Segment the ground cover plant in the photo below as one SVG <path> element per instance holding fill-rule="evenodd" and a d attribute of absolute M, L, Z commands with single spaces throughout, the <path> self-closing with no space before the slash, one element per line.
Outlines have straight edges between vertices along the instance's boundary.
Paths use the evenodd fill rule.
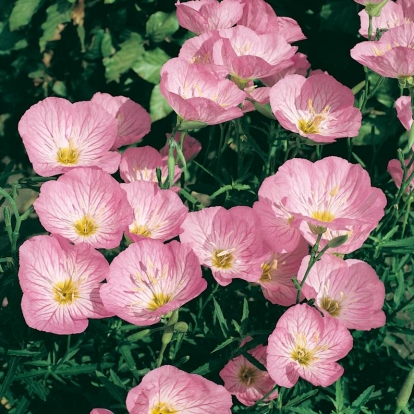
<path fill-rule="evenodd" d="M 176 2 L 149 0 L 21 0 L 0 2 L 0 134 L 2 138 L 0 188 L 3 233 L 0 239 L 0 413 L 90 413 L 94 414 L 309 413 L 411 413 L 414 407 L 410 400 L 414 380 L 413 353 L 413 254 L 414 104 L 414 8 L 409 0 L 328 0 L 324 1 L 204 0 Z"/>

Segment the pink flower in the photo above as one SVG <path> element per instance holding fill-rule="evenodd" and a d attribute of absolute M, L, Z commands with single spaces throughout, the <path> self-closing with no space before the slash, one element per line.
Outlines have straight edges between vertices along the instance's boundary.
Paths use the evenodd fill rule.
<path fill-rule="evenodd" d="M 361 125 L 361 112 L 354 106 L 354 96 L 351 90 L 335 80 L 332 76 L 325 74 L 311 76 L 307 79 L 299 75 L 288 75 L 273 86 L 270 92 L 270 104 L 276 118 L 285 129 L 295 132 L 316 142 L 334 142 L 336 138 L 351 137 L 357 136 Z"/>
<path fill-rule="evenodd" d="M 279 28 L 279 32 L 278 30 L 279 35 L 283 36 L 288 43 L 292 43 L 298 41 L 306 39 L 306 37 L 303 33 L 298 23 L 294 19 L 287 17 L 281 17 L 277 17 Z"/>
<path fill-rule="evenodd" d="M 198 154 L 202 148 L 201 143 L 196 139 L 186 134 L 185 135 L 183 141 L 183 146 L 182 151 L 185 159 L 187 163 L 193 160 Z M 171 134 L 166 134 L 167 138 L 167 141 L 165 145 L 159 152 L 165 161 L 168 157 L 169 151 L 169 147 L 168 140 L 171 136 Z M 179 144 L 181 137 L 181 133 L 177 132 L 174 139 Z M 177 157 L 177 152 L 178 151 L 174 150 L 174 156 Z M 178 160 L 179 165 L 181 165 L 179 158 Z"/>
<path fill-rule="evenodd" d="M 346 249 L 349 243 L 358 241 L 358 249 L 364 241 L 361 235 L 368 237 L 369 232 L 373 230 L 383 216 L 386 203 L 386 197 L 382 191 L 371 186 L 370 178 L 368 174 L 359 164 L 355 165 L 337 157 L 328 157 L 314 163 L 304 159 L 291 159 L 281 166 L 272 181 L 274 189 L 282 203 L 285 210 L 293 217 L 292 225 L 297 226 L 304 237 L 310 244 L 314 244 L 317 236 L 310 230 L 316 228 L 325 229 L 320 245 L 322 249 L 332 237 L 339 236 L 335 232 L 341 231 L 349 236 L 349 240 L 335 251 L 343 253 L 350 253 Z"/>
<path fill-rule="evenodd" d="M 413 116 L 411 106 L 411 100 L 409 96 L 402 96 L 396 100 L 395 104 L 397 112 L 397 116 L 400 121 L 404 127 L 407 131 L 410 131 L 412 126 L 413 120 Z"/>
<path fill-rule="evenodd" d="M 201 264 L 210 268 L 216 281 L 223 286 L 230 284 L 233 278 L 240 278 L 252 282 L 257 282 L 261 274 L 261 268 L 262 244 L 259 231 L 256 224 L 257 218 L 252 209 L 248 207 L 234 207 L 229 210 L 219 207 L 209 207 L 197 212 L 190 212 L 183 224 L 184 231 L 180 236 L 181 243 L 189 244 L 197 256 Z"/>
<path fill-rule="evenodd" d="M 264 84 L 268 86 L 272 86 L 276 84 L 280 80 L 287 76 L 292 74 L 296 74 L 306 76 L 307 72 L 311 65 L 307 59 L 307 56 L 301 53 L 296 53 L 291 59 L 291 65 L 277 73 L 271 76 L 260 79 Z"/>
<path fill-rule="evenodd" d="M 62 238 L 42 235 L 33 237 L 25 242 L 20 248 L 19 253 L 20 258 L 19 279 L 23 292 L 22 305 L 23 314 L 27 324 L 32 328 L 57 334 L 73 334 L 83 332 L 87 327 L 89 318 L 100 318 L 112 316 L 104 307 L 99 296 L 99 289 L 103 280 L 107 277 L 109 270 L 109 265 L 103 255 L 87 244 L 71 245 Z"/>
<path fill-rule="evenodd" d="M 309 252 L 309 247 L 305 240 L 301 239 L 295 250 L 289 253 L 278 253 L 271 251 L 265 256 L 266 260 L 261 264 L 262 273 L 261 277 L 257 282 L 261 287 L 264 295 L 271 303 L 286 306 L 292 306 L 296 301 L 297 291 L 291 279 L 296 278 L 303 259 Z"/>
<path fill-rule="evenodd" d="M 130 414 L 156 413 L 211 414 L 231 414 L 230 408 L 232 405 L 231 395 L 224 387 L 216 384 L 196 374 L 189 374 L 172 366 L 166 365 L 151 371 L 144 376 L 140 384 L 129 391 L 126 402 L 127 408 Z"/>
<path fill-rule="evenodd" d="M 90 414 L 115 414 L 111 411 L 106 409 L 100 408 L 96 408 L 92 410 Z"/>
<path fill-rule="evenodd" d="M 112 117 L 99 105 L 89 102 L 78 102 L 73 104 L 62 98 L 47 98 L 30 107 L 21 118 L 18 128 L 30 160 L 36 173 L 42 176 L 50 176 L 63 173 L 78 167 L 98 167 L 111 174 L 117 170 L 120 159 L 119 153 L 109 151 L 112 147 L 117 135 L 116 120 Z"/>
<path fill-rule="evenodd" d="M 103 303 L 107 309 L 128 322 L 140 326 L 151 325 L 160 322 L 161 316 L 179 308 L 184 304 L 198 296 L 206 288 L 207 284 L 203 278 L 200 265 L 197 258 L 189 246 L 183 245 L 177 241 L 173 241 L 166 245 L 156 240 L 146 239 L 132 244 L 112 261 L 107 283 L 103 285 L 100 292 Z"/>
<path fill-rule="evenodd" d="M 391 176 L 397 188 L 401 187 L 403 175 L 403 172 L 400 161 L 395 159 L 389 161 L 388 165 L 387 170 Z M 405 190 L 405 193 L 410 194 L 414 189 L 414 180 L 412 180 Z M 414 171 L 414 164 L 412 164 L 408 171 L 406 175 L 406 179 L 408 179 Z M 410 162 L 410 160 L 404 160 L 406 167 Z"/>
<path fill-rule="evenodd" d="M 397 2 L 396 3 L 402 7 L 403 12 L 406 19 L 409 20 L 413 21 L 414 19 L 414 5 L 412 2 L 412 0 L 397 0 Z"/>
<path fill-rule="evenodd" d="M 250 28 L 258 34 L 271 33 L 275 34 L 279 32 L 279 20 L 271 6 L 263 0 L 240 0 L 244 7 L 242 16 L 238 23 L 240 25 Z"/>
<path fill-rule="evenodd" d="M 243 5 L 237 0 L 224 0 L 220 2 L 216 0 L 199 0 L 197 1 L 189 1 L 182 3 L 179 1 L 175 4 L 177 8 L 177 17 L 180 25 L 196 34 L 201 34 L 208 31 L 218 29 L 224 29 L 229 28 L 236 24 L 243 14 Z"/>
<path fill-rule="evenodd" d="M 306 304 L 294 306 L 286 311 L 278 321 L 275 329 L 269 337 L 267 363 L 268 372 L 277 385 L 289 388 L 293 387 L 300 377 L 314 385 L 326 387 L 332 384 L 342 376 L 344 369 L 336 361 L 346 356 L 353 346 L 353 339 L 346 327 L 339 320 L 332 318 L 322 317 L 319 311 Z"/>
<path fill-rule="evenodd" d="M 214 64 L 227 66 L 232 77 L 245 81 L 270 76 L 290 65 L 290 60 L 298 48 L 290 46 L 282 36 L 278 36 L 273 33 L 258 34 L 253 30 L 243 26 L 236 26 L 236 27 L 219 31 L 219 34 L 223 39 L 221 46 L 214 49 Z"/>
<path fill-rule="evenodd" d="M 151 118 L 147 111 L 140 105 L 128 98 L 123 96 L 111 96 L 110 94 L 97 92 L 90 100 L 100 105 L 116 118 L 118 127 L 117 137 L 111 149 L 113 150 L 125 145 L 129 145 L 140 141 L 151 130 Z"/>
<path fill-rule="evenodd" d="M 357 44 L 351 51 L 351 57 L 358 62 L 385 77 L 398 78 L 403 80 L 414 76 L 414 51 L 412 47 L 412 41 L 414 37 L 414 23 L 404 24 L 390 29 L 384 33 L 379 41 L 368 41 Z"/>
<path fill-rule="evenodd" d="M 182 119 L 186 121 L 195 121 L 211 125 L 222 123 L 242 116 L 243 112 L 238 106 L 244 99 L 246 94 L 242 91 L 233 83 L 227 79 L 219 78 L 209 72 L 198 65 L 193 65 L 179 58 L 175 58 L 168 61 L 161 69 L 161 77 L 160 90 L 170 105 L 179 116 Z"/>
<path fill-rule="evenodd" d="M 328 317 L 336 318 L 349 329 L 368 330 L 385 325 L 385 313 L 381 310 L 384 304 L 385 296 L 385 290 L 384 285 L 371 266 L 361 260 L 343 260 L 325 253 L 322 258 L 313 265 L 303 287 L 302 292 L 307 299 L 315 298 L 317 307 Z M 298 274 L 298 280 L 301 281 L 308 267 L 310 256 L 306 256 L 303 261 Z"/>
<path fill-rule="evenodd" d="M 160 167 L 161 173 L 161 177 L 163 182 L 168 178 L 168 171 L 167 162 L 157 150 L 149 146 L 144 147 L 134 148 L 129 148 L 124 151 L 122 155 L 119 169 L 121 178 L 127 183 L 138 181 L 145 181 L 158 182 L 156 173 L 156 169 Z M 174 183 L 181 177 L 181 169 L 177 166 L 175 166 Z"/>
<path fill-rule="evenodd" d="M 77 244 L 85 242 L 96 248 L 114 248 L 119 246 L 124 231 L 133 220 L 133 214 L 132 209 L 127 200 L 125 191 L 121 188 L 119 183 L 106 172 L 85 168 L 78 168 L 63 175 L 56 181 L 50 181 L 43 184 L 38 198 L 34 203 L 34 207 L 41 223 L 46 230 L 54 234 L 58 234 Z"/>
<path fill-rule="evenodd" d="M 126 192 L 127 198 L 134 212 L 134 220 L 129 226 L 127 232 L 129 238 L 136 242 L 143 239 L 148 238 L 165 241 L 174 237 L 182 232 L 181 225 L 187 216 L 188 210 L 184 205 L 178 195 L 171 190 L 161 190 L 156 183 L 144 181 L 137 181 L 127 184 L 121 184 L 121 186 Z"/>
<path fill-rule="evenodd" d="M 263 371 L 259 369 L 247 360 L 244 356 L 241 355 L 228 362 L 219 374 L 224 382 L 224 387 L 232 394 L 243 404 L 247 406 L 252 406 L 274 388 L 276 384 L 270 377 L 267 371 Z M 266 367 L 266 358 L 267 346 L 260 345 L 247 352 Z M 276 390 L 264 400 L 269 401 L 275 399 L 278 395 Z"/>

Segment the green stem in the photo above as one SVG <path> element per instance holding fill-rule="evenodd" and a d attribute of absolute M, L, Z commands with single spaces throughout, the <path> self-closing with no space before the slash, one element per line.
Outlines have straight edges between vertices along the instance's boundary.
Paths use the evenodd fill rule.
<path fill-rule="evenodd" d="M 174 311 L 173 311 L 164 329 L 164 332 L 162 338 L 162 343 L 159 355 L 156 362 L 156 367 L 160 367 L 162 364 L 164 353 L 173 336 L 174 330 L 174 326 L 178 321 L 179 311 L 178 309 Z"/>
<path fill-rule="evenodd" d="M 410 213 L 411 208 L 411 204 L 413 200 L 413 195 L 412 192 L 409 196 L 409 198 L 407 204 L 405 208 L 405 213 L 402 228 L 401 239 L 405 238 L 404 237 L 405 232 L 408 220 Z"/>

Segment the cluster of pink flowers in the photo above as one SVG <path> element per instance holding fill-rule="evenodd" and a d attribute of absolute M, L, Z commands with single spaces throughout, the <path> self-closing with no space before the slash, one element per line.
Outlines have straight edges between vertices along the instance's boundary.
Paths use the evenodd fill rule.
<path fill-rule="evenodd" d="M 261 370 L 242 355 L 231 360 L 220 372 L 225 387 L 167 365 L 149 372 L 129 394 L 126 403 L 129 413 L 230 413 L 231 393 L 244 405 L 250 406 L 266 396 L 266 401 L 277 398 L 276 386 L 293 387 L 300 376 L 314 385 L 329 386 L 341 376 L 344 370 L 337 362 L 353 348 L 349 329 L 369 330 L 385 325 L 383 283 L 367 263 L 342 257 L 359 249 L 383 216 L 387 200 L 381 190 L 371 186 L 370 176 L 362 167 L 333 156 L 315 162 L 291 158 L 261 184 L 254 206 L 210 207 L 191 213 L 174 190 L 158 186 L 157 168 L 163 184 L 172 176 L 168 164 L 169 144 L 160 151 L 148 146 L 134 146 L 151 130 L 148 112 L 128 98 L 96 93 L 91 101 L 72 104 L 61 98 L 48 98 L 31 107 L 20 120 L 19 129 L 35 172 L 43 176 L 64 175 L 43 184 L 34 208 L 42 225 L 51 235 L 36 236 L 21 245 L 19 279 L 23 291 L 22 310 L 29 327 L 58 334 L 80 333 L 86 329 L 89 318 L 117 317 L 139 326 L 153 325 L 202 293 L 207 288 L 200 266 L 209 268 L 218 284 L 226 287 L 236 277 L 261 287 L 264 297 L 273 304 L 290 307 L 277 322 L 267 346 L 260 345 L 248 352 L 267 370 Z M 309 63 L 290 43 L 305 38 L 296 21 L 278 16 L 264 0 L 201 0 L 176 3 L 179 24 L 199 35 L 185 42 L 178 57 L 167 62 L 161 70 L 161 91 L 182 121 L 213 125 L 243 116 L 252 101 L 269 102 L 274 115 L 283 128 L 322 144 L 358 135 L 362 115 L 354 105 L 353 92 L 325 72 L 306 77 Z M 371 55 L 360 59 L 370 64 L 396 48 L 393 36 L 404 37 L 414 26 L 406 24 L 391 29 L 377 43 L 368 42 Z M 188 162 L 202 149 L 199 142 L 185 134 L 182 152 Z M 118 249 L 124 236 L 128 245 L 109 263 L 97 249 Z M 310 268 L 309 246 L 317 245 L 325 254 Z M 175 161 L 173 182 L 179 181 L 185 162 Z M 171 148 L 184 137 L 180 133 L 169 139 Z M 364 43 L 355 48 L 352 56 L 363 56 Z M 110 414 L 106 409 L 93 409 L 92 414 Z M 124 184 L 109 175 L 118 172 Z M 314 306 L 297 302 L 314 299 Z M 255 90 L 258 80 L 267 86 Z M 129 145 L 121 154 L 118 147 Z"/>

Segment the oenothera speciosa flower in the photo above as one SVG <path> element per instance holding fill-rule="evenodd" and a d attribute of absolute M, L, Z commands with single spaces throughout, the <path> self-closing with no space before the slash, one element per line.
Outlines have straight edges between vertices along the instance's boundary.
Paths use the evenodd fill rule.
<path fill-rule="evenodd" d="M 297 133 L 314 141 L 323 143 L 334 142 L 336 138 L 353 137 L 358 135 L 362 117 L 360 110 L 354 107 L 354 96 L 351 90 L 337 81 L 332 76 L 325 74 L 317 74 L 307 78 L 293 74 L 282 79 L 273 86 L 270 91 L 270 104 L 275 117 L 285 129 Z"/>
<path fill-rule="evenodd" d="M 391 176 L 396 186 L 399 188 L 402 186 L 403 172 L 400 161 L 395 159 L 389 161 L 387 168 L 387 170 Z M 410 194 L 414 189 L 414 179 L 410 183 L 405 190 L 405 193 Z M 408 170 L 406 175 L 406 179 L 408 179 L 414 171 L 414 162 Z M 404 161 L 404 162 L 407 167 L 411 161 L 408 159 Z"/>
<path fill-rule="evenodd" d="M 99 105 L 93 102 L 78 102 L 73 104 L 62 98 L 46 98 L 28 109 L 20 120 L 18 128 L 30 160 L 36 173 L 42 176 L 50 176 L 63 173 L 78 167 L 98 167 L 111 174 L 117 171 L 121 156 L 116 152 L 110 152 L 117 137 L 117 120 Z"/>
<path fill-rule="evenodd" d="M 132 209 L 128 202 L 126 194 L 118 182 L 107 173 L 99 169 L 79 168 L 70 171 L 59 177 L 57 181 L 50 181 L 43 184 L 38 198 L 34 203 L 35 210 L 43 227 L 51 233 L 60 235 L 76 244 L 84 242 L 89 244 L 96 248 L 115 248 L 119 246 L 123 233 L 134 218 Z"/>
<path fill-rule="evenodd" d="M 141 414 L 145 413 L 158 414 L 166 414 L 170 413 L 183 414 L 231 414 L 231 409 L 232 403 L 231 394 L 222 386 L 214 383 L 196 374 L 189 374 L 172 366 L 165 365 L 161 367 L 153 370 L 144 376 L 140 384 L 129 391 L 126 401 L 126 404 L 129 414 Z"/>
<path fill-rule="evenodd" d="M 402 81 L 409 80 L 414 76 L 414 23 L 408 23 L 390 29 L 384 33 L 379 41 L 368 41 L 357 44 L 351 51 L 351 57 L 363 65 L 384 77 L 397 78 Z"/>
<path fill-rule="evenodd" d="M 289 308 L 278 321 L 275 329 L 269 337 L 267 353 L 267 366 L 270 376 L 278 385 L 289 388 L 293 387 L 300 377 L 314 385 L 326 387 L 332 384 L 342 376 L 344 369 L 336 361 L 346 356 L 353 346 L 353 339 L 347 328 L 337 319 L 322 316 L 317 309 L 313 308 L 306 304 L 302 304 Z"/>
<path fill-rule="evenodd" d="M 384 304 L 385 296 L 385 290 L 384 285 L 375 272 L 373 268 L 363 261 L 351 259 L 344 260 L 326 253 L 322 258 L 313 265 L 306 279 L 302 292 L 307 299 L 315 299 L 316 306 L 324 313 L 327 318 L 331 317 L 339 320 L 349 329 L 368 330 L 385 325 L 385 313 L 381 310 Z M 298 281 L 302 280 L 308 267 L 310 256 L 304 258 L 298 273 Z"/>
<path fill-rule="evenodd" d="M 129 225 L 127 231 L 128 237 L 135 242 L 143 239 L 148 238 L 164 241 L 168 240 L 176 236 L 182 232 L 181 226 L 188 213 L 188 209 L 182 202 L 180 198 L 174 191 L 167 189 L 161 190 L 157 183 L 142 181 L 136 181 L 128 184 L 121 184 L 121 188 L 125 190 L 127 198 L 134 212 L 134 220 Z"/>
<path fill-rule="evenodd" d="M 261 265 L 262 273 L 260 278 L 257 282 L 261 287 L 265 298 L 274 304 L 278 304 L 284 306 L 290 306 L 296 303 L 297 290 L 291 278 L 296 278 L 303 259 L 309 252 L 309 247 L 307 242 L 302 238 L 296 248 L 292 251 L 288 253 L 280 253 L 270 250 L 263 257 L 263 262 Z"/>
<path fill-rule="evenodd" d="M 411 105 L 411 98 L 408 96 L 402 96 L 396 100 L 395 104 L 397 112 L 397 116 L 400 121 L 404 127 L 407 131 L 410 131 L 413 123 L 413 115 Z"/>
<path fill-rule="evenodd" d="M 187 1 L 183 3 L 179 1 L 175 4 L 177 9 L 177 18 L 181 26 L 197 34 L 201 34 L 208 31 L 218 29 L 225 29 L 233 26 L 241 19 L 243 12 L 243 6 L 239 0 L 224 0 L 220 2 L 216 0 L 199 0 L 197 1 Z"/>
<path fill-rule="evenodd" d="M 34 329 L 59 334 L 73 334 L 83 332 L 88 324 L 88 318 L 100 318 L 112 316 L 104 307 L 99 295 L 100 283 L 107 277 L 109 270 L 109 265 L 104 256 L 86 243 L 72 245 L 62 238 L 49 236 L 36 236 L 23 243 L 19 250 L 20 264 L 18 276 L 23 293 L 22 304 L 23 315 L 28 325 Z"/>
<path fill-rule="evenodd" d="M 168 61 L 161 69 L 161 77 L 160 88 L 161 92 L 170 105 L 182 120 L 189 121 L 194 121 L 211 125 L 222 123 L 243 116 L 243 111 L 237 106 L 245 100 L 246 94 L 242 91 L 230 80 L 218 77 L 213 73 L 205 69 L 200 65 L 194 65 L 180 58 L 175 58 Z"/>
<path fill-rule="evenodd" d="M 237 206 L 227 210 L 222 207 L 209 207 L 197 212 L 189 212 L 182 226 L 184 231 L 180 236 L 181 242 L 190 246 L 197 256 L 201 264 L 210 268 L 214 277 L 219 284 L 223 286 L 230 284 L 233 278 L 240 278 L 250 282 L 257 282 L 261 275 L 261 269 L 263 249 L 262 242 L 257 224 L 257 216 L 250 207 Z"/>
<path fill-rule="evenodd" d="M 250 362 L 242 355 L 241 355 L 228 362 L 219 374 L 224 382 L 224 387 L 232 394 L 243 404 L 247 406 L 251 406 L 261 399 L 273 389 L 276 384 L 269 375 L 267 371 L 264 371 L 258 368 Z M 251 355 L 263 365 L 266 366 L 266 360 L 267 346 L 260 345 L 247 352 Z M 277 391 L 273 391 L 264 401 L 269 401 L 275 399 L 278 395 Z"/>
<path fill-rule="evenodd" d="M 322 234 L 320 245 L 321 249 L 333 238 L 344 235 L 348 236 L 347 241 L 342 245 L 332 250 L 339 253 L 349 253 L 361 247 L 371 231 L 378 225 L 379 220 L 383 217 L 386 204 L 386 197 L 380 189 L 371 187 L 370 176 L 359 164 L 355 165 L 339 157 L 328 157 L 314 163 L 304 159 L 291 159 L 281 166 L 276 174 L 268 179 L 265 189 L 270 194 L 265 198 L 281 201 L 272 203 L 271 207 L 275 212 L 275 228 L 279 227 L 280 215 L 289 213 L 290 226 L 297 228 L 306 240 L 313 245 L 316 240 L 318 232 Z M 270 214 L 267 220 L 271 221 Z"/>
<path fill-rule="evenodd" d="M 100 294 L 105 307 L 122 319 L 139 326 L 144 326 L 158 323 L 163 315 L 179 308 L 184 304 L 198 296 L 206 288 L 207 284 L 203 278 L 199 261 L 189 246 L 173 241 L 167 244 L 155 240 L 145 239 L 132 244 L 112 261 L 106 284 L 102 286 Z"/>
<path fill-rule="evenodd" d="M 140 141 L 151 130 L 151 118 L 147 111 L 140 105 L 128 98 L 123 96 L 111 96 L 110 94 L 97 92 L 90 100 L 100 105 L 116 118 L 117 122 L 117 137 L 111 149 L 115 149 L 125 145 L 129 145 Z"/>

